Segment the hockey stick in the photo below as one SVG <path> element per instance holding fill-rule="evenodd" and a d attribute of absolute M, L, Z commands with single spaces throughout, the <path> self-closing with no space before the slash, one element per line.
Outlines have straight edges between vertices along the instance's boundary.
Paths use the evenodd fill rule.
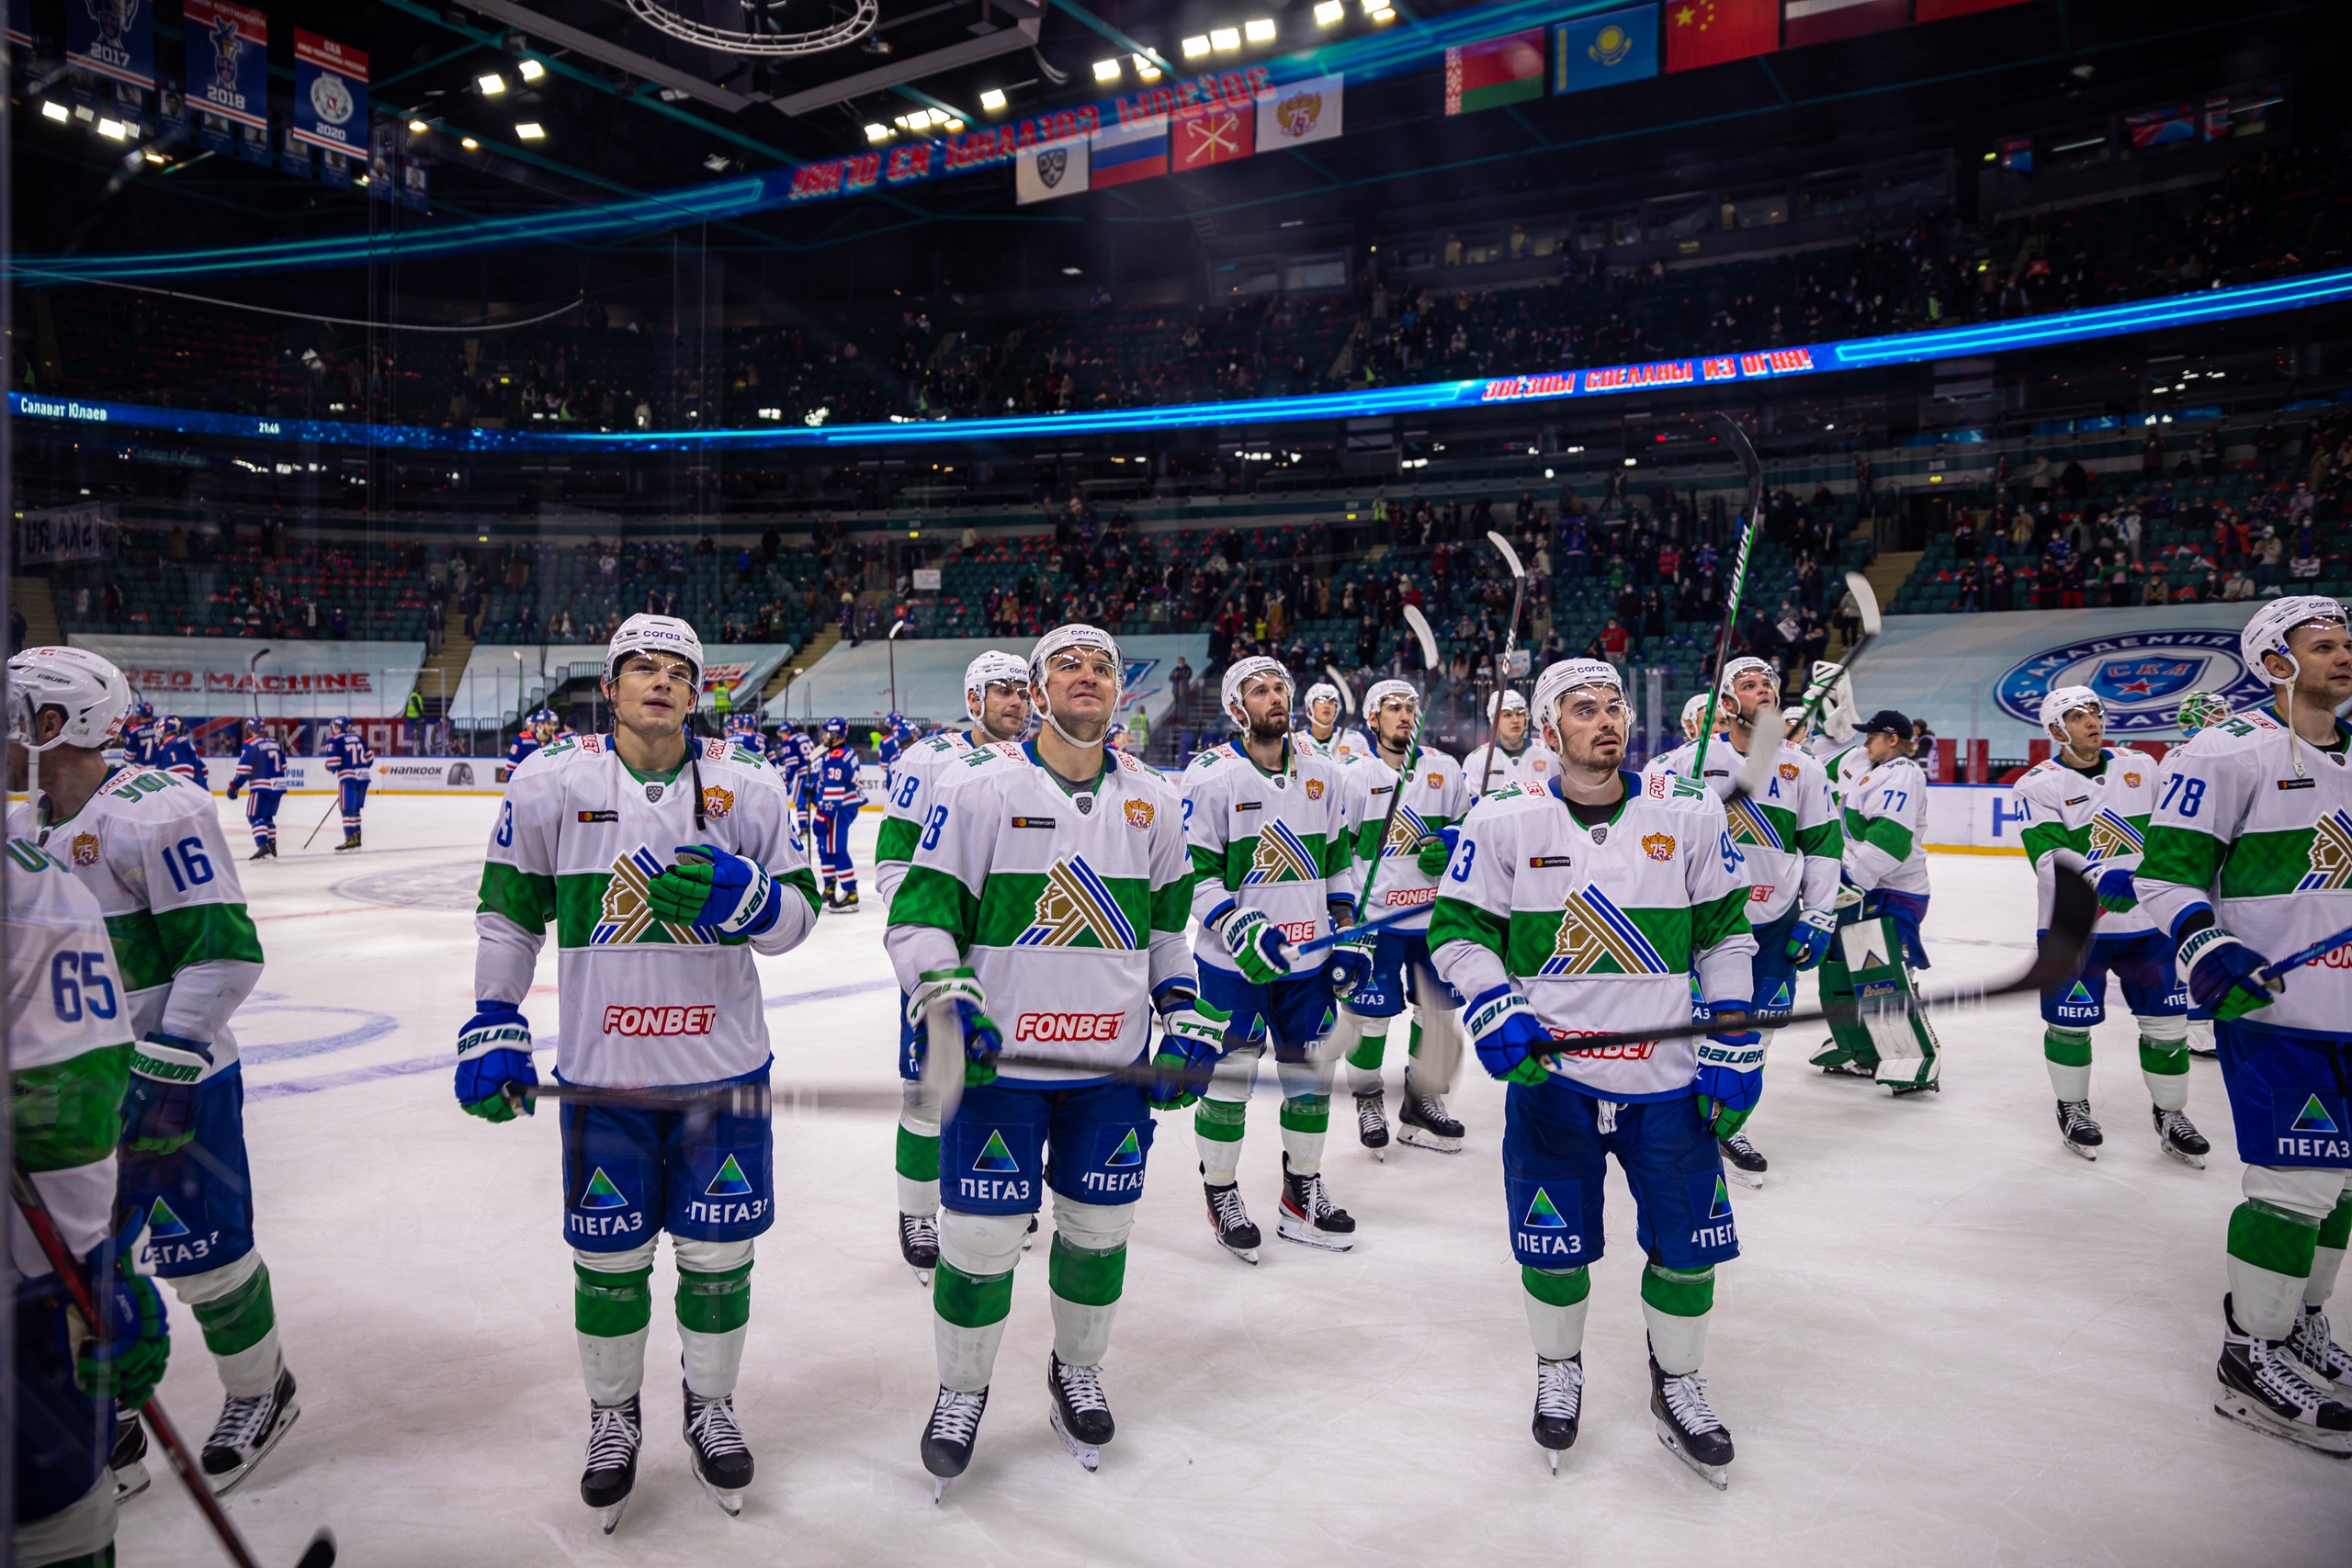
<path fill-rule="evenodd" d="M 1350 682 L 1333 664 L 1326 663 L 1325 672 L 1340 695 L 1344 716 L 1353 716 L 1356 711 L 1356 702 Z"/>
<path fill-rule="evenodd" d="M 2290 972 L 2318 960 L 2347 942 L 2352 942 L 2352 930 L 2346 930 L 2324 938 L 2263 969 L 2257 976 L 2268 988 L 2275 992 L 2282 990 L 2286 977 Z"/>
<path fill-rule="evenodd" d="M 37 1242 L 85 1324 L 91 1326 L 106 1320 L 97 1310 L 93 1288 L 65 1243 L 54 1219 L 34 1184 L 20 1155 L 12 1157 L 11 1184 L 13 1196 Z M 229 1517 L 157 1397 L 151 1396 L 140 1410 L 199 1511 L 237 1568 L 259 1568 L 255 1558 Z M 298 1562 L 297 1568 L 332 1568 L 337 1551 L 332 1532 L 322 1529 L 312 1538 Z M 111 1481 L 102 1469 L 100 1478 Z"/>
<path fill-rule="evenodd" d="M 340 806 L 341 783 L 338 778 L 327 812 L 323 814 L 306 839 L 302 847 L 306 851 L 314 840 L 317 834 L 323 827 L 326 821 L 336 813 Z"/>
<path fill-rule="evenodd" d="M 1514 581 L 1512 608 L 1502 659 L 1498 667 L 1493 708 L 1487 719 L 1486 750 L 1478 795 L 1482 798 L 1491 779 L 1497 748 L 1496 733 L 1502 709 L 1501 698 L 1509 684 L 1510 664 L 1514 655 L 1519 621 L 1526 586 L 1526 574 L 1514 548 L 1501 532 L 1490 530 L 1487 536 L 1503 557 Z"/>
<path fill-rule="evenodd" d="M 1359 920 L 1370 899 L 1371 891 L 1380 868 L 1387 859 L 1387 840 L 1405 791 L 1405 776 L 1411 772 L 1418 756 L 1429 705 L 1426 698 L 1418 703 L 1413 728 L 1375 845 L 1374 860 L 1356 899 L 1355 911 Z M 1436 671 L 1440 664 L 1434 635 L 1419 605 L 1404 604 L 1403 616 L 1420 646 L 1425 674 Z M 1376 754 L 1380 742 L 1372 737 Z"/>
<path fill-rule="evenodd" d="M 1847 588 L 1855 599 L 1862 626 L 1854 643 L 1846 649 L 1833 673 L 1809 681 L 1806 699 L 1799 710 L 1784 710 L 1781 716 L 1781 742 L 1801 737 L 1883 625 L 1875 592 L 1860 572 L 1847 573 Z M 1750 748 L 1733 787 L 1734 797 L 1751 795 L 1765 785 L 1780 749 L 1780 743 L 1765 744 L 1761 725 L 1751 730 Z"/>
<path fill-rule="evenodd" d="M 1718 412 L 1711 415 L 1738 457 L 1748 482 L 1749 502 L 1717 644 L 1706 709 L 1700 732 L 1693 773 L 1703 780 L 1706 753 L 1713 736 L 1720 694 L 1721 674 L 1735 634 L 1753 545 L 1760 525 L 1760 512 L 1764 499 L 1764 476 L 1761 464 L 1743 429 L 1727 415 Z"/>
<path fill-rule="evenodd" d="M 533 1101 L 545 1100 L 632 1110 L 685 1111 L 707 1109 L 714 1113 L 752 1118 L 769 1113 L 774 1095 L 769 1085 L 747 1083 L 672 1088 L 617 1088 L 561 1083 L 525 1083 L 511 1079 L 502 1086 L 501 1095 L 516 1112 L 526 1112 Z"/>

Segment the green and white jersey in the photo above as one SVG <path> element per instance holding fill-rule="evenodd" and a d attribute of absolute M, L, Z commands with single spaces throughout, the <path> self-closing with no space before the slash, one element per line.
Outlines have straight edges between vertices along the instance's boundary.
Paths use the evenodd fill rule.
<path fill-rule="evenodd" d="M 1866 893 L 1882 890 L 1925 896 L 1930 891 L 1924 848 L 1928 807 L 1927 783 L 1923 771 L 1910 759 L 1898 756 L 1871 766 L 1865 755 L 1853 758 L 1846 766 L 1856 771 L 1843 776 L 1844 866 L 1854 885 Z"/>
<path fill-rule="evenodd" d="M 1398 792 L 1397 772 L 1376 752 L 1350 760 L 1340 777 L 1361 886 L 1368 895 L 1360 913 L 1367 920 L 1400 910 L 1413 911 L 1392 929 L 1405 934 L 1427 930 L 1429 907 L 1436 896 L 1438 879 L 1419 870 L 1414 849 L 1424 839 L 1463 819 L 1471 803 L 1459 763 L 1442 751 L 1426 747 L 1410 759 L 1394 816 L 1388 816 L 1391 800 Z M 1385 844 L 1381 834 L 1385 820 L 1388 829 Z"/>
<path fill-rule="evenodd" d="M 887 910 L 909 863 L 931 808 L 937 779 L 956 761 L 975 750 L 969 734 L 962 731 L 951 731 L 916 742 L 899 756 L 876 841 L 875 881 Z"/>
<path fill-rule="evenodd" d="M 14 815 L 12 831 L 40 841 L 96 897 L 107 920 L 129 1006 L 125 1024 L 133 1040 L 158 1032 L 207 1043 L 212 1058 L 203 1077 L 213 1077 L 239 1059 L 230 1019 L 261 977 L 263 953 L 242 892 L 237 866 L 220 826 L 214 798 L 202 785 L 160 771 L 123 765 L 113 770 L 81 809 L 66 820 L 36 829 L 28 807 Z"/>
<path fill-rule="evenodd" d="M 2113 868 L 2137 869 L 2141 862 L 2161 769 L 2155 759 L 2130 747 L 2107 747 L 2096 772 L 2087 775 L 2054 755 L 2027 770 L 2015 787 L 2030 816 L 2020 836 L 2041 890 L 2042 920 L 2046 923 L 2050 884 L 2056 868 L 2052 852 L 2068 850 L 2086 858 L 2086 873 L 2094 878 Z M 2101 936 L 2125 936 L 2155 929 L 2144 904 L 2126 911 L 2100 910 L 2096 928 Z"/>
<path fill-rule="evenodd" d="M 2346 725 L 2336 722 L 2337 749 L 2326 751 L 2293 736 L 2271 712 L 2257 709 L 2208 728 L 2167 755 L 2164 784 L 2153 812 L 2137 883 L 2141 902 L 2158 929 L 2170 932 L 2197 904 L 2210 903 L 2217 922 L 2258 953 L 2277 961 L 2352 925 L 2352 767 L 2346 766 Z M 2275 1000 L 2247 1019 L 2261 1025 L 2313 1031 L 2342 1039 L 2352 1031 L 2352 956 L 2342 945 L 2292 973 Z"/>
<path fill-rule="evenodd" d="M 690 740 L 689 760 L 667 776 L 639 775 L 616 754 L 610 734 L 560 739 L 529 756 L 510 776 L 484 864 L 477 919 L 476 998 L 524 1003 L 550 921 L 556 931 L 560 1010 L 556 1069 L 566 1082 L 601 1087 L 652 1087 L 711 1082 L 753 1073 L 771 1056 L 754 953 L 777 954 L 797 946 L 815 925 L 819 895 L 784 787 L 764 759 L 749 748 L 712 739 Z M 766 932 L 748 940 L 656 919 L 647 901 L 648 882 L 674 862 L 676 846 L 707 843 L 760 864 L 785 890 L 778 917 Z M 696 829 L 694 795 L 698 778 L 706 829 Z"/>
<path fill-rule="evenodd" d="M 1319 741 L 1315 739 L 1310 728 L 1303 727 L 1292 732 L 1292 739 L 1299 750 L 1317 754 L 1341 765 L 1354 758 L 1373 754 L 1373 746 L 1362 729 L 1336 725 L 1330 738 Z"/>
<path fill-rule="evenodd" d="M 1869 761 L 1862 739 L 1857 739 L 1841 745 L 1827 741 L 1826 738 L 1816 738 L 1815 754 L 1821 761 L 1833 803 L 1842 813 L 1846 781 L 1869 768 Z"/>
<path fill-rule="evenodd" d="M 1749 919 L 1758 928 L 1778 919 L 1794 907 L 1826 913 L 1832 908 L 1838 884 L 1845 835 L 1822 765 L 1800 747 L 1784 742 L 1762 789 L 1755 797 L 1730 798 L 1745 757 L 1720 737 L 1708 747 L 1705 785 L 1724 804 L 1731 838 L 1743 855 L 1750 888 Z M 1698 765 L 1698 744 L 1691 742 L 1653 760 L 1643 771 L 1646 788 L 1660 788 L 1659 779 L 1692 779 Z"/>
<path fill-rule="evenodd" d="M 1343 765 L 1295 746 L 1285 746 L 1283 770 L 1269 773 L 1233 740 L 1198 753 L 1182 777 L 1182 817 L 1194 879 L 1190 908 L 1201 926 L 1194 948 L 1197 962 L 1236 975 L 1239 971 L 1224 941 L 1208 926 L 1235 908 L 1261 909 L 1292 944 L 1326 935 L 1329 928 L 1327 903 L 1333 898 L 1352 902 L 1357 885 L 1341 781 Z"/>
<path fill-rule="evenodd" d="M 1531 736 L 1516 754 L 1491 742 L 1480 745 L 1466 755 L 1462 762 L 1466 791 L 1471 800 L 1508 786 L 1540 789 L 1558 772 L 1558 762 L 1545 744 Z"/>
<path fill-rule="evenodd" d="M 1720 803 L 1697 784 L 1681 779 L 1662 780 L 1662 794 L 1651 794 L 1637 775 L 1625 773 L 1625 796 L 1610 820 L 1588 829 L 1577 821 L 1554 788 L 1496 791 L 1475 806 L 1464 824 L 1428 933 L 1435 968 L 1466 999 L 1509 981 L 1519 987 L 1555 1039 L 1570 1043 L 1550 1062 L 1550 1070 L 1591 1094 L 1619 1101 L 1663 1100 L 1690 1093 L 1698 1068 L 1695 1043 L 1681 1037 L 1579 1054 L 1572 1043 L 1579 1036 L 1687 1023 L 1691 1016 L 1690 972 L 1708 999 L 1748 998 L 1756 943 L 1747 918 L 1747 884 Z"/>
<path fill-rule="evenodd" d="M 892 906 L 885 942 L 902 989 L 914 993 L 923 973 L 968 964 L 975 971 L 1009 1055 L 1061 1058 L 1072 1066 L 1003 1072 L 1005 1082 L 1061 1083 L 1098 1078 L 1102 1069 L 1135 1063 L 1146 1053 L 1154 999 L 1170 989 L 1197 992 L 1196 974 L 1187 941 L 1193 880 L 1182 824 L 1183 798 L 1173 782 L 1132 757 L 1111 751 L 1091 789 L 1070 789 L 1043 766 L 1033 740 L 1012 749 L 985 748 L 967 756 L 939 784 L 933 811 Z"/>
<path fill-rule="evenodd" d="M 116 1190 L 116 1145 L 123 1134 L 119 1111 L 127 1083 L 131 1014 L 103 913 L 94 894 L 59 860 L 25 838 L 14 838 L 0 852 L 0 908 L 4 908 L 12 1144 L 74 1254 L 85 1254 L 109 1232 Z M 21 1277 L 45 1276 L 50 1268 L 27 1225 L 18 1217 L 10 1223 L 10 1255 Z"/>

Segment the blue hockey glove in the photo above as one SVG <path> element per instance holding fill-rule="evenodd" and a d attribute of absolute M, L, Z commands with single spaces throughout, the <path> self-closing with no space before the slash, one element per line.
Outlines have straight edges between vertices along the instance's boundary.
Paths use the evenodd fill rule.
<path fill-rule="evenodd" d="M 88 1335 L 77 1344 L 74 1367 L 74 1382 L 86 1393 L 134 1410 L 152 1398 L 166 1370 L 170 1350 L 168 1317 L 153 1280 L 119 1267 L 91 1282 L 102 1323 L 86 1326 Z"/>
<path fill-rule="evenodd" d="M 2233 1021 L 2272 1002 L 2275 992 L 2259 976 L 2270 962 L 2219 926 L 2207 926 L 2189 936 L 2178 948 L 2177 964 L 2198 1008 L 2219 1021 Z"/>
<path fill-rule="evenodd" d="M 1269 985 L 1289 975 L 1295 953 L 1261 909 L 1236 909 L 1222 921 L 1221 936 L 1245 979 L 1255 985 Z"/>
<path fill-rule="evenodd" d="M 712 845 L 676 846 L 676 861 L 648 883 L 646 902 L 657 919 L 671 924 L 714 928 L 723 940 L 747 940 L 765 932 L 779 916 L 783 891 L 761 864 Z"/>
<path fill-rule="evenodd" d="M 973 969 L 967 965 L 950 969 L 922 972 L 906 1013 L 914 1029 L 914 1055 L 918 1065 L 927 1059 L 929 1045 L 927 1017 L 934 1004 L 952 1005 L 966 1051 L 966 1087 L 978 1087 L 994 1081 L 997 1075 L 995 1060 L 1002 1048 L 1001 1032 L 985 1012 L 986 998 Z"/>
<path fill-rule="evenodd" d="M 456 1096 L 463 1110 L 495 1123 L 512 1119 L 515 1112 L 502 1092 L 508 1082 L 535 1087 L 539 1083 L 531 1056 L 532 1037 L 528 1024 L 513 1003 L 482 998 L 474 1018 L 460 1031 L 456 1077 Z M 532 1113 L 533 1104 L 526 1100 L 524 1113 Z"/>
<path fill-rule="evenodd" d="M 1798 916 L 1784 942 L 1784 954 L 1800 971 L 1813 969 L 1822 962 L 1829 951 L 1837 923 L 1834 914 L 1819 910 L 1804 910 Z"/>
<path fill-rule="evenodd" d="M 1450 825 L 1421 840 L 1415 849 L 1416 865 L 1424 875 L 1435 877 L 1444 874 L 1461 831 L 1458 827 Z"/>
<path fill-rule="evenodd" d="M 2110 912 L 2122 913 L 2136 908 L 2138 901 L 2132 870 L 2123 867 L 2111 867 L 2098 875 L 2094 886 L 2100 908 Z"/>
<path fill-rule="evenodd" d="M 241 784 L 240 780 L 232 776 L 225 791 L 226 798 L 232 801 L 236 800 Z"/>
<path fill-rule="evenodd" d="M 1543 1084 L 1550 1074 L 1544 1059 L 1557 1047 L 1548 1030 L 1540 1022 L 1527 998 L 1506 981 L 1471 999 L 1464 1012 L 1464 1024 L 1473 1040 L 1481 1065 L 1493 1077 L 1507 1082 L 1532 1086 Z"/>
<path fill-rule="evenodd" d="M 1213 1068 L 1222 1055 L 1231 1014 L 1198 998 L 1186 998 L 1163 1017 L 1163 1033 L 1151 1064 L 1161 1075 L 1146 1085 L 1147 1099 L 1155 1110 L 1172 1111 L 1190 1105 L 1199 1098 L 1197 1089 L 1186 1079 Z"/>
<path fill-rule="evenodd" d="M 1330 951 L 1328 972 L 1333 995 L 1341 1000 L 1352 997 L 1371 981 L 1375 964 L 1377 932 L 1357 937 L 1349 937 L 1334 944 Z"/>
<path fill-rule="evenodd" d="M 1757 1030 L 1745 1028 L 1711 1033 L 1698 1042 L 1698 1111 L 1713 1134 L 1721 1140 L 1734 1136 L 1748 1118 L 1760 1097 L 1764 1047 L 1762 1036 Z M 1704 1005 L 1708 1019 L 1727 1013 L 1747 1014 L 1750 1004 L 1747 999 L 1716 1001 Z"/>
<path fill-rule="evenodd" d="M 121 1106 L 124 1146 L 135 1154 L 164 1155 L 177 1151 L 193 1138 L 197 1102 L 197 1084 L 212 1060 L 209 1044 L 153 1031 L 132 1047 L 129 1083 Z"/>

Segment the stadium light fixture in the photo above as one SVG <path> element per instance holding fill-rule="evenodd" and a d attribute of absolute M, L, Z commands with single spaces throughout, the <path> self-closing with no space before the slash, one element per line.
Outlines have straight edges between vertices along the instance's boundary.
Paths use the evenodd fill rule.
<path fill-rule="evenodd" d="M 1241 41 L 1238 29 L 1231 28 L 1213 28 L 1208 38 L 1212 48 L 1220 52 L 1238 51 Z"/>
<path fill-rule="evenodd" d="M 460 143 L 462 149 L 469 151 L 475 151 L 479 149 L 479 141 L 471 137 L 464 137 Z"/>
<path fill-rule="evenodd" d="M 1270 18 L 1252 19 L 1246 23 L 1243 29 L 1245 38 L 1252 43 L 1266 43 L 1273 41 L 1276 36 L 1276 24 Z"/>
<path fill-rule="evenodd" d="M 152 150 L 146 150 L 143 154 L 145 161 L 152 164 L 162 164 L 167 162 L 165 155 Z"/>
<path fill-rule="evenodd" d="M 1370 19 L 1375 22 L 1384 23 L 1394 19 L 1396 13 L 1392 6 L 1384 5 L 1379 9 L 1369 11 Z"/>
<path fill-rule="evenodd" d="M 1317 26 L 1329 28 L 1344 20 L 1345 11 L 1344 0 L 1322 0 L 1314 7 L 1313 16 Z"/>
<path fill-rule="evenodd" d="M 1122 62 L 1114 58 L 1095 62 L 1092 68 L 1094 77 L 1097 81 L 1109 82 L 1119 80 L 1123 71 Z"/>
<path fill-rule="evenodd" d="M 951 133 L 962 133 L 967 128 L 967 122 L 960 118 L 950 118 L 944 123 L 944 129 Z"/>
<path fill-rule="evenodd" d="M 99 118 L 96 128 L 99 134 L 112 140 L 126 140 L 129 134 L 128 128 L 120 122 L 110 118 Z"/>
<path fill-rule="evenodd" d="M 518 138 L 525 141 L 535 141 L 543 139 L 546 134 L 542 126 L 537 122 L 518 122 L 515 126 L 515 132 Z"/>
<path fill-rule="evenodd" d="M 71 113 L 65 106 L 54 101 L 46 101 L 41 106 L 41 112 L 44 118 L 62 123 L 71 121 Z"/>
<path fill-rule="evenodd" d="M 1065 265 L 1060 269 L 1064 276 L 1077 276 L 1081 275 L 1081 268 L 1075 265 Z"/>
<path fill-rule="evenodd" d="M 1205 36 L 1186 37 L 1182 42 L 1182 52 L 1185 58 L 1192 59 L 1209 54 L 1211 48 L 1210 39 Z"/>
<path fill-rule="evenodd" d="M 544 64 L 535 59 L 526 58 L 518 62 L 517 70 L 520 76 L 526 82 L 537 82 L 547 73 Z"/>
<path fill-rule="evenodd" d="M 484 96 L 495 96 L 508 90 L 503 76 L 496 73 L 486 73 L 478 77 L 478 86 Z"/>
<path fill-rule="evenodd" d="M 869 141 L 877 143 L 889 140 L 893 133 L 889 127 L 877 123 L 870 123 L 864 128 Z"/>
<path fill-rule="evenodd" d="M 1131 57 L 1139 80 L 1147 84 L 1159 79 L 1162 73 L 1159 68 L 1149 57 L 1140 54 L 1136 54 Z"/>
<path fill-rule="evenodd" d="M 980 93 L 979 101 L 983 109 L 991 113 L 1001 111 L 1006 107 L 1008 101 L 1007 94 L 1001 89 L 989 88 Z"/>
<path fill-rule="evenodd" d="M 408 123 L 408 129 L 412 133 L 421 135 L 427 133 L 430 128 L 426 122 L 421 119 L 413 118 Z"/>

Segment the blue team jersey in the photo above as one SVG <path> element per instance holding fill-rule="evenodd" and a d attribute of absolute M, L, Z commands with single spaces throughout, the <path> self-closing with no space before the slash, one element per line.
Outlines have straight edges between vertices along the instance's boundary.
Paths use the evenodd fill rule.
<path fill-rule="evenodd" d="M 816 766 L 815 794 L 818 803 L 826 810 L 864 806 L 865 800 L 859 779 L 859 763 L 854 752 L 845 745 L 833 747 L 825 751 Z"/>
<path fill-rule="evenodd" d="M 322 746 L 321 755 L 326 761 L 328 773 L 338 778 L 352 774 L 365 775 L 377 756 L 356 729 L 328 738 Z"/>
<path fill-rule="evenodd" d="M 540 748 L 540 742 L 526 728 L 509 745 L 505 761 L 510 770 L 519 765 Z"/>
<path fill-rule="evenodd" d="M 125 719 L 120 732 L 122 748 L 126 761 L 137 766 L 153 766 L 160 739 L 160 725 L 154 718 Z"/>
<path fill-rule="evenodd" d="M 264 736 L 248 741 L 243 746 L 230 787 L 232 792 L 241 787 L 248 787 L 255 793 L 283 793 L 288 786 L 284 749 L 275 738 Z"/>
<path fill-rule="evenodd" d="M 200 757 L 190 741 L 183 736 L 160 739 L 154 750 L 153 757 L 146 765 L 184 778 L 201 786 L 206 784 L 206 772 Z"/>

